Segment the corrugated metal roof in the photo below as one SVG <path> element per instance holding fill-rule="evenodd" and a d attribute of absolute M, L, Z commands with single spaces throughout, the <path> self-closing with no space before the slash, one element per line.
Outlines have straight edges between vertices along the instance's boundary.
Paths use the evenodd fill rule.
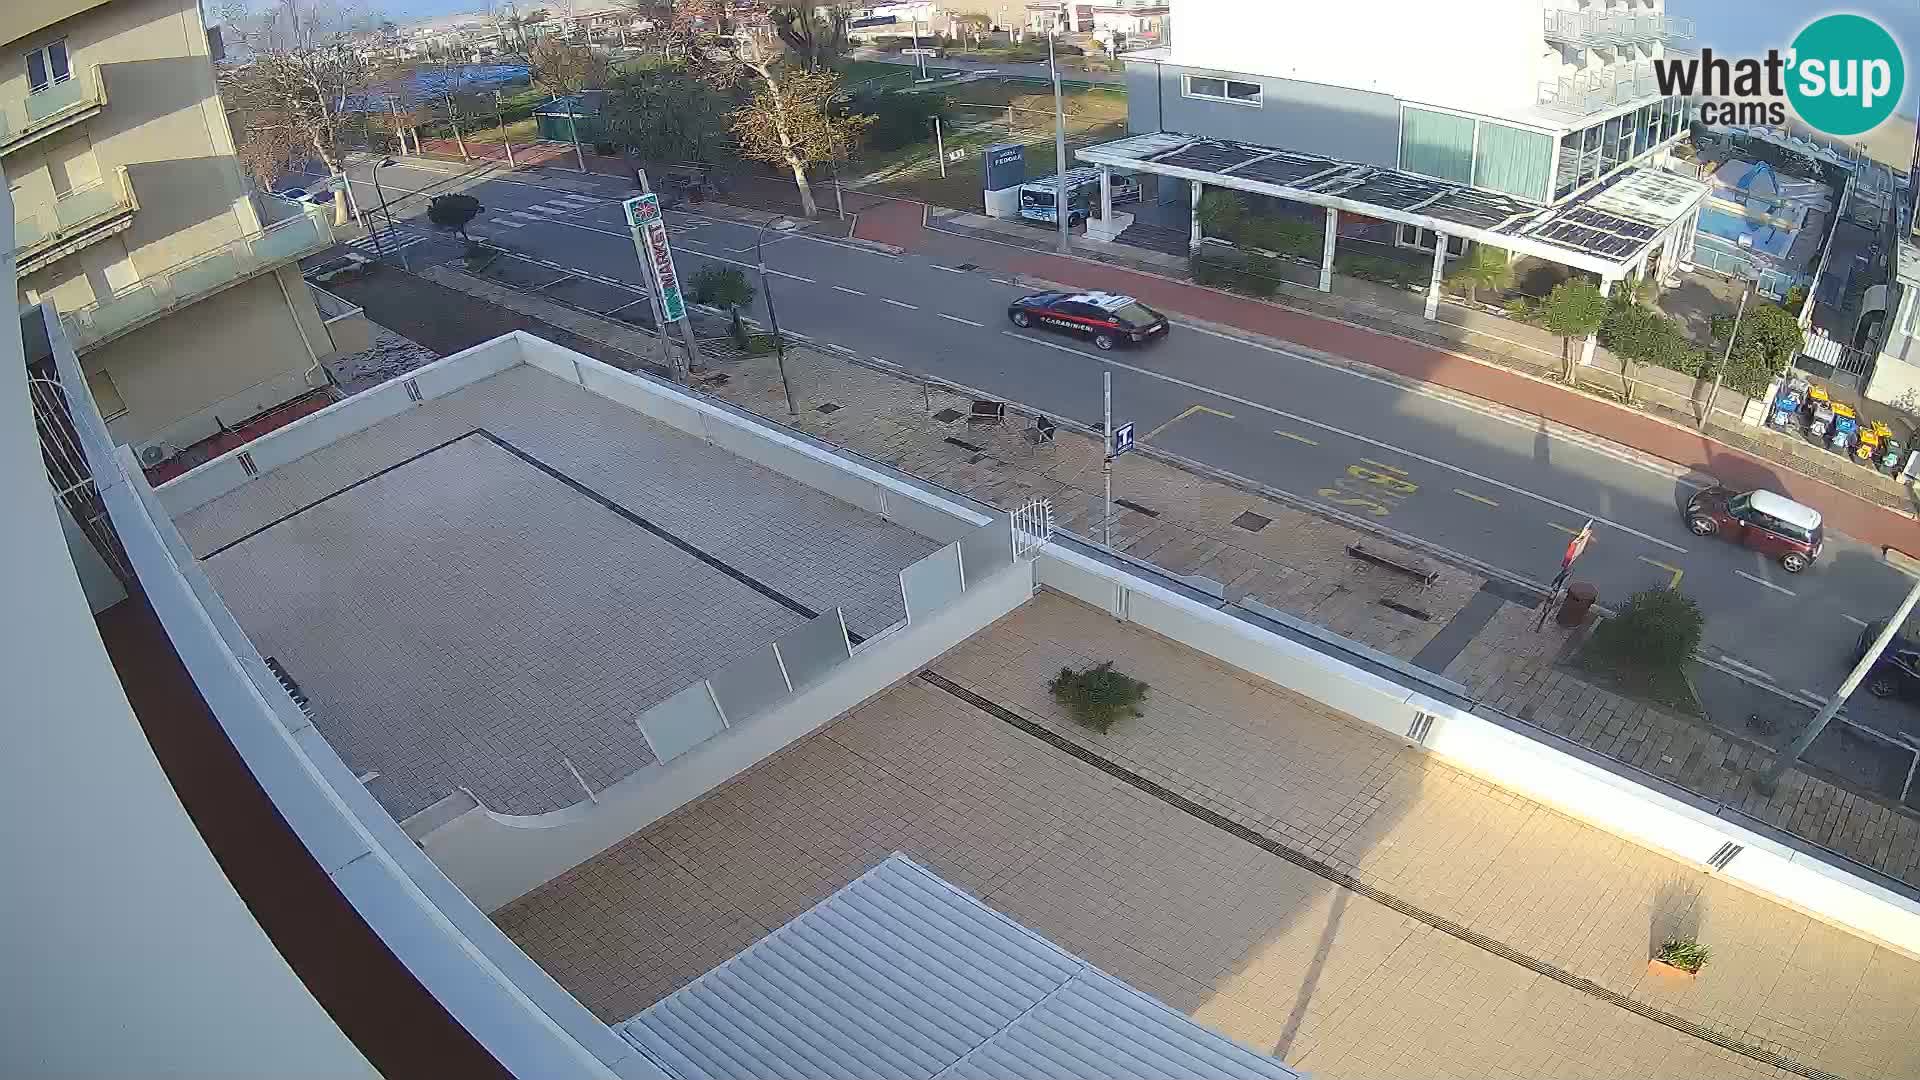
<path fill-rule="evenodd" d="M 686 987 L 619 1026 L 621 1033 L 685 1080 L 870 1080 L 1019 1078 L 1293 1080 L 1300 1075 L 1275 1059 L 1235 1043 L 1079 959 L 897 853 L 829 898 Z"/>

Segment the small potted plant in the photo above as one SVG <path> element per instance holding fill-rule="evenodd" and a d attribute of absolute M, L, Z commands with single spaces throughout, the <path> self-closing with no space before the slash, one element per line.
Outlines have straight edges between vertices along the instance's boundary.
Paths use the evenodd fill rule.
<path fill-rule="evenodd" d="M 1673 938 L 1666 941 L 1661 945 L 1649 963 L 1649 972 L 1655 976 L 1690 981 L 1696 978 L 1711 954 L 1710 948 L 1691 938 Z"/>
<path fill-rule="evenodd" d="M 1104 735 L 1119 718 L 1143 716 L 1139 706 L 1147 695 L 1148 687 L 1145 682 L 1112 670 L 1114 662 L 1106 661 L 1079 671 L 1063 667 L 1049 685 L 1052 695 L 1081 724 Z"/>

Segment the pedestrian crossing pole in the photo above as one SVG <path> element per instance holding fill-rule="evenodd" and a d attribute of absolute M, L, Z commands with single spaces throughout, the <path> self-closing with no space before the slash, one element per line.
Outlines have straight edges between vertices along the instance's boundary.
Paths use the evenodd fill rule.
<path fill-rule="evenodd" d="M 1114 451 L 1114 440 L 1111 409 L 1111 371 L 1103 371 L 1103 435 L 1105 442 L 1103 458 L 1104 510 L 1102 526 L 1103 530 L 1102 542 L 1111 550 L 1112 497 L 1112 475 Z"/>

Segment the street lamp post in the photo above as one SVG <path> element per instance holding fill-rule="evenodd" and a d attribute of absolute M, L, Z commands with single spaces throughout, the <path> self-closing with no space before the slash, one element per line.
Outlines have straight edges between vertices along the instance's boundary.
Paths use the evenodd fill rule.
<path fill-rule="evenodd" d="M 768 218 L 758 231 L 755 246 L 756 260 L 761 282 L 761 290 L 766 302 L 770 325 L 775 341 L 777 364 L 790 417 L 797 417 L 797 410 L 786 367 L 784 341 L 778 322 L 774 295 L 771 289 L 768 271 L 764 257 L 764 242 L 768 228 L 777 226 L 783 232 L 792 231 L 795 226 L 791 220 L 783 217 Z"/>
<path fill-rule="evenodd" d="M 381 210 L 385 212 L 389 225 L 388 239 L 393 242 L 395 251 L 399 256 L 403 270 L 410 270 L 404 255 L 403 247 L 395 231 L 394 219 L 378 178 L 378 171 L 382 168 L 392 166 L 396 164 L 390 157 L 370 168 L 370 175 L 376 188 Z M 385 253 L 377 239 L 377 216 L 375 223 L 376 249 L 384 257 Z"/>
<path fill-rule="evenodd" d="M 1056 27 L 1050 27 L 1048 34 L 1049 64 L 1054 95 L 1056 130 L 1056 213 L 1058 250 L 1063 255 L 1071 253 L 1070 230 L 1070 209 L 1068 201 L 1067 161 L 1062 86 L 1055 56 L 1054 40 Z"/>
<path fill-rule="evenodd" d="M 1747 280 L 1725 350 L 1704 408 L 1698 418 L 1696 424 L 1696 430 L 1704 430 L 1720 390 L 1726 369 L 1729 363 L 1745 308 L 1755 288 L 1756 280 L 1750 276 Z"/>

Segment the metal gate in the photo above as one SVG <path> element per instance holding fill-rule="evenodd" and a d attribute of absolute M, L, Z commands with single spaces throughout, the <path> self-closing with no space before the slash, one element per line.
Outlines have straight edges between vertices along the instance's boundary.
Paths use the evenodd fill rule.
<path fill-rule="evenodd" d="M 28 381 L 42 453 L 52 491 L 113 573 L 130 592 L 137 589 L 137 579 L 95 484 L 77 432 L 67 389 L 61 382 L 51 360 L 28 366 Z"/>

